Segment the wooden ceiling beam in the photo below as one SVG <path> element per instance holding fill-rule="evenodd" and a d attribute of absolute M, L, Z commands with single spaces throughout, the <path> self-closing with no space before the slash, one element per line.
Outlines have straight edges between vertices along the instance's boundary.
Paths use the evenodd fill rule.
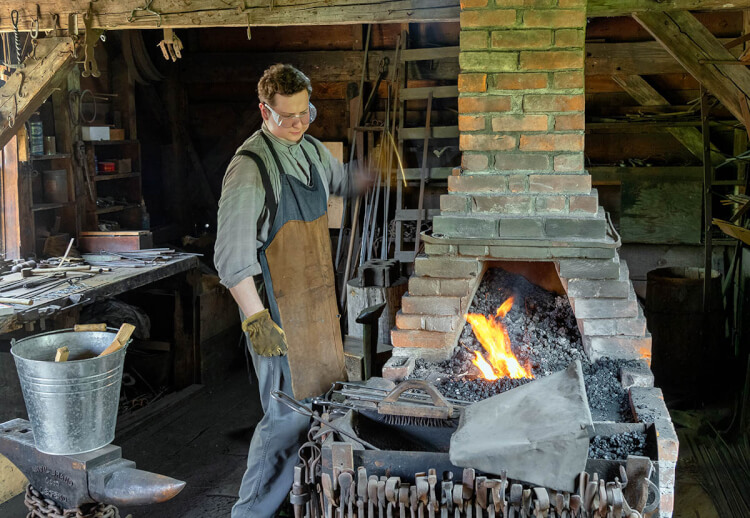
<path fill-rule="evenodd" d="M 587 17 L 596 17 L 628 16 L 635 13 L 659 12 L 668 11 L 705 11 L 728 10 L 741 10 L 750 8 L 750 0 L 640 0 L 588 0 L 587 9 Z"/>
<path fill-rule="evenodd" d="M 616 75 L 611 78 L 642 106 L 670 106 L 669 101 L 639 75 Z M 703 135 L 696 127 L 669 127 L 664 130 L 669 133 L 699 159 L 703 160 Z M 714 165 L 722 164 L 725 160 L 715 145 L 711 144 L 711 160 Z"/>
<path fill-rule="evenodd" d="M 674 11 L 672 12 L 653 12 L 634 14 L 634 18 L 694 77 L 729 110 L 740 121 L 744 121 L 740 101 L 750 94 L 750 70 L 740 65 L 707 63 L 706 61 L 738 61 L 690 12 Z"/>
<path fill-rule="evenodd" d="M 99 0 L 92 4 L 95 15 L 94 28 L 110 30 L 125 29 L 224 27 L 284 26 L 328 24 L 397 23 L 422 22 L 455 22 L 459 20 L 460 0 L 307 0 L 156 0 L 151 5 L 151 11 L 147 10 L 148 0 Z M 715 10 L 740 10 L 750 8 L 750 0 L 588 0 L 587 16 L 595 17 L 628 16 L 633 13 L 678 10 L 710 11 Z M 19 10 L 19 30 L 29 32 L 36 17 L 37 4 L 41 13 L 39 28 L 44 31 L 55 29 L 52 14 L 57 14 L 66 29 L 68 14 L 75 13 L 82 15 L 89 8 L 90 0 L 40 0 L 25 3 L 14 0 L 0 0 L 0 12 L 7 13 L 14 9 Z M 9 15 L 0 17 L 0 32 L 9 32 L 13 30 Z"/>
<path fill-rule="evenodd" d="M 304 2 L 297 0 L 155 0 L 147 11 L 148 0 L 99 0 L 93 3 L 88 0 L 39 0 L 32 3 L 26 3 L 8 0 L 0 0 L 0 12 L 7 13 L 14 9 L 19 10 L 19 30 L 29 31 L 37 14 L 37 5 L 40 11 L 39 26 L 41 30 L 53 30 L 53 13 L 58 14 L 63 29 L 67 28 L 68 14 L 79 13 L 79 26 L 83 27 L 82 16 L 91 5 L 94 13 L 93 28 L 109 30 L 130 29 L 275 26 L 429 22 L 458 21 L 460 10 L 459 0 L 308 0 Z M 0 33 L 14 30 L 9 16 L 1 16 L 0 21 Z"/>
<path fill-rule="evenodd" d="M 52 93 L 59 84 L 75 66 L 75 60 L 73 56 L 73 42 L 68 38 L 47 38 L 40 41 L 36 51 L 36 59 L 27 58 L 24 63 L 24 68 L 15 71 L 9 79 L 0 89 L 0 148 L 9 142 L 23 124 Z"/>

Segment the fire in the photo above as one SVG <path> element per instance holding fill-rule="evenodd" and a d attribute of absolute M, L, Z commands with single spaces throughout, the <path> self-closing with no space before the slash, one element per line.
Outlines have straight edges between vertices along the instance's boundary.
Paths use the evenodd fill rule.
<path fill-rule="evenodd" d="M 511 342 L 506 327 L 498 320 L 505 317 L 513 305 L 513 296 L 504 302 L 498 309 L 494 318 L 488 318 L 481 314 L 468 314 L 464 317 L 471 325 L 475 335 L 488 354 L 487 361 L 480 353 L 475 352 L 476 357 L 472 362 L 481 371 L 483 379 L 496 380 L 502 377 L 508 377 L 516 379 L 523 378 L 533 378 L 530 369 L 523 368 L 513 353 L 510 346 Z"/>

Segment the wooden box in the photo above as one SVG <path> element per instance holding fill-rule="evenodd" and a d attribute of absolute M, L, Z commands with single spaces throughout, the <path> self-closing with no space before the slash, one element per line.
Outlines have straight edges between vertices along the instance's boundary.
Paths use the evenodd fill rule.
<path fill-rule="evenodd" d="M 115 252 L 146 249 L 153 248 L 153 234 L 149 231 L 129 231 L 99 232 L 92 231 L 88 232 L 81 232 L 78 241 L 79 247 L 82 252 L 95 253 L 103 250 Z"/>

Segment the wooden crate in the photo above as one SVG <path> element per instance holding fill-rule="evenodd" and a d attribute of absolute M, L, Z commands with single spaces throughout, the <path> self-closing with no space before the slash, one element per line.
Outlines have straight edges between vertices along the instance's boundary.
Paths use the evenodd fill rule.
<path fill-rule="evenodd" d="M 149 231 L 127 231 L 105 232 L 87 231 L 80 234 L 78 241 L 79 247 L 82 252 L 90 252 L 95 253 L 102 250 L 112 251 L 114 252 L 146 249 L 153 248 L 153 234 Z"/>

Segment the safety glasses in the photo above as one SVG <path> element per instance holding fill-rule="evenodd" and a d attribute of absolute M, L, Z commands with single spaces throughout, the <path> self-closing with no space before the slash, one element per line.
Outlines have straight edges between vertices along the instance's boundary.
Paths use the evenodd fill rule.
<path fill-rule="evenodd" d="M 267 103 L 263 103 L 264 107 L 271 113 L 271 117 L 278 126 L 284 128 L 292 128 L 296 120 L 298 120 L 304 125 L 309 125 L 315 120 L 317 113 L 316 107 L 310 103 L 307 111 L 297 115 L 287 116 L 283 116 L 274 111 Z"/>

